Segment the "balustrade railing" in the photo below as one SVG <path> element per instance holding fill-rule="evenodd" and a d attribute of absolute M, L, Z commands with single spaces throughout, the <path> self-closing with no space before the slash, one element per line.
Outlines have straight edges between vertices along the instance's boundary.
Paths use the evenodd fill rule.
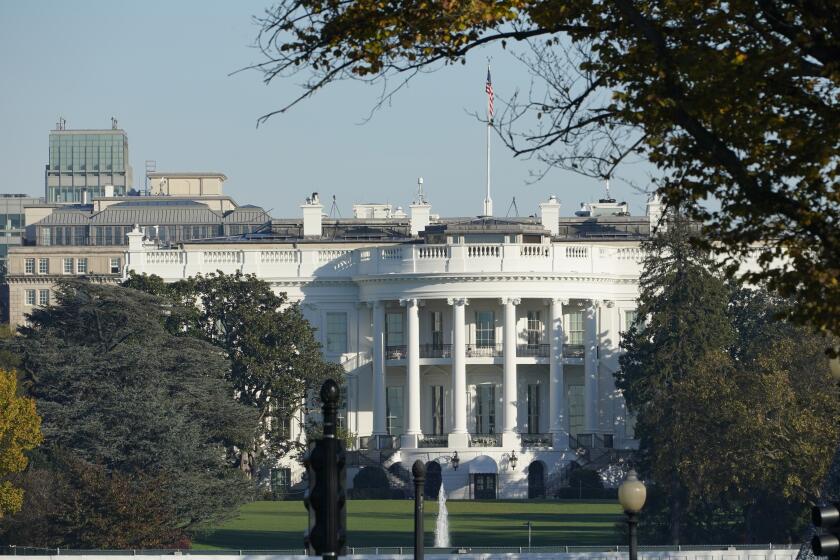
<path fill-rule="evenodd" d="M 467 248 L 467 254 L 468 258 L 482 258 L 491 257 L 498 258 L 501 254 L 501 245 L 477 244 L 471 244 L 466 246 Z"/>
<path fill-rule="evenodd" d="M 381 248 L 381 256 L 382 260 L 402 260 L 402 248 L 400 247 Z"/>
<path fill-rule="evenodd" d="M 418 247 L 417 256 L 418 254 L 418 259 L 444 259 L 449 257 L 449 252 L 448 245 L 422 245 Z"/>
<path fill-rule="evenodd" d="M 489 434 L 471 433 L 469 437 L 469 447 L 501 447 L 502 444 L 501 439 L 501 434 Z"/>
<path fill-rule="evenodd" d="M 448 447 L 448 436 L 444 434 L 440 435 L 432 435 L 424 434 L 419 441 L 418 445 L 422 448 Z"/>
<path fill-rule="evenodd" d="M 466 357 L 501 357 L 504 353 L 502 344 L 496 344 L 494 345 L 467 345 L 465 353 Z"/>
<path fill-rule="evenodd" d="M 585 355 L 585 350 L 584 345 L 574 344 L 567 344 L 563 346 L 563 356 L 570 358 L 583 358 Z"/>
<path fill-rule="evenodd" d="M 565 249 L 565 254 L 566 258 L 575 259 L 583 259 L 588 258 L 589 254 L 589 248 L 585 246 L 567 246 Z"/>
<path fill-rule="evenodd" d="M 521 344 L 517 346 L 517 357 L 549 357 L 550 346 L 547 344 Z"/>
<path fill-rule="evenodd" d="M 385 360 L 395 360 L 406 359 L 407 353 L 406 345 L 387 345 L 385 348 Z"/>
<path fill-rule="evenodd" d="M 546 245 L 528 244 L 520 245 L 520 257 L 542 257 L 546 258 L 550 256 L 550 247 Z"/>
<path fill-rule="evenodd" d="M 521 440 L 524 447 L 539 448 L 548 448 L 553 446 L 553 438 L 552 434 L 532 434 L 521 434 Z"/>
<path fill-rule="evenodd" d="M 422 344 L 420 347 L 420 358 L 450 358 L 452 346 L 451 344 Z"/>

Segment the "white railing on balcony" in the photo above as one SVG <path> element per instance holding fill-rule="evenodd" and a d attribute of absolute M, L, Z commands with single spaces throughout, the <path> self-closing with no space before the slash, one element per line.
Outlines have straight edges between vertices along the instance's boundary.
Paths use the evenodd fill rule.
<path fill-rule="evenodd" d="M 418 259 L 441 259 L 448 258 L 449 254 L 448 247 L 447 245 L 422 245 L 418 247 L 417 253 Z"/>
<path fill-rule="evenodd" d="M 183 253 L 178 250 L 154 250 L 146 253 L 146 264 L 178 264 L 182 262 L 181 260 Z"/>
<path fill-rule="evenodd" d="M 318 252 L 318 261 L 322 263 L 331 261 L 342 258 L 352 252 L 351 250 L 347 249 L 319 249 Z"/>
<path fill-rule="evenodd" d="M 482 258 L 491 257 L 498 258 L 501 253 L 501 245 L 479 244 L 471 244 L 467 246 L 467 256 L 470 258 Z"/>
<path fill-rule="evenodd" d="M 296 263 L 299 261 L 299 251 L 293 250 L 278 250 L 274 251 L 260 251 L 260 262 L 267 264 L 274 264 L 283 263 L 281 264 Z"/>
<path fill-rule="evenodd" d="M 381 250 L 381 255 L 383 260 L 402 260 L 402 247 L 389 247 Z"/>
<path fill-rule="evenodd" d="M 306 247 L 269 249 L 243 246 L 234 250 L 203 250 L 197 251 L 165 250 L 148 247 L 128 254 L 129 269 L 170 278 L 210 273 L 218 269 L 237 270 L 269 278 L 353 277 L 358 276 L 402 274 L 515 273 L 563 273 L 638 276 L 642 254 L 637 247 L 612 247 L 606 244 L 588 244 L 480 244 L 436 245 L 408 244 L 400 246 L 368 247 L 355 249 Z"/>
<path fill-rule="evenodd" d="M 550 257 L 550 246 L 546 245 L 525 244 L 520 246 L 520 256 L 525 258 L 534 257 L 541 257 L 546 258 Z"/>
<path fill-rule="evenodd" d="M 203 254 L 204 262 L 212 264 L 231 264 L 238 263 L 240 255 L 239 251 L 205 251 Z"/>
<path fill-rule="evenodd" d="M 567 246 L 565 249 L 565 254 L 566 258 L 573 259 L 585 259 L 589 257 L 589 248 L 585 246 L 580 246 L 576 245 L 574 246 Z"/>

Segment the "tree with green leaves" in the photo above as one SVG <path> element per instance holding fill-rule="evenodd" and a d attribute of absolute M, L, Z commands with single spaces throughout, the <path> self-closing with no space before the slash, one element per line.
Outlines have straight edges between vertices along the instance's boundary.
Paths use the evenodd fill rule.
<path fill-rule="evenodd" d="M 696 414 L 706 414 L 702 400 L 697 398 L 698 384 L 711 376 L 724 378 L 731 365 L 727 351 L 736 338 L 727 310 L 729 292 L 722 278 L 711 271 L 711 257 L 691 242 L 693 231 L 691 223 L 682 216 L 668 222 L 668 227 L 644 244 L 644 257 L 636 321 L 622 337 L 621 346 L 625 352 L 620 358 L 621 369 L 616 374 L 617 386 L 623 393 L 629 409 L 637 417 L 636 434 L 640 441 L 640 451 L 644 474 L 651 476 L 669 497 L 670 537 L 673 544 L 680 543 L 681 522 L 689 495 L 688 481 L 682 472 L 683 467 L 695 458 L 689 442 L 696 434 Z"/>
<path fill-rule="evenodd" d="M 621 369 L 615 377 L 631 411 L 637 416 L 637 435 L 640 440 L 640 467 L 652 483 L 652 498 L 645 516 L 653 533 L 674 543 L 737 539 L 763 542 L 796 538 L 805 518 L 805 504 L 816 499 L 833 450 L 840 435 L 840 392 L 830 382 L 825 339 L 807 329 L 776 320 L 790 303 L 759 289 L 732 289 L 716 271 L 710 256 L 690 240 L 696 232 L 684 218 L 669 220 L 667 229 L 646 243 L 637 320 L 622 337 Z"/>
<path fill-rule="evenodd" d="M 0 368 L 0 519 L 10 513 L 15 513 L 21 508 L 24 491 L 9 480 L 9 475 L 24 470 L 29 462 L 25 452 L 34 448 L 41 443 L 42 437 L 40 428 L 41 420 L 37 413 L 34 400 L 18 394 L 17 376 L 16 372 Z"/>
<path fill-rule="evenodd" d="M 250 67 L 262 71 L 266 83 L 286 77 L 305 75 L 303 92 L 259 122 L 287 109 L 335 81 L 353 79 L 385 84 L 384 102 L 409 79 L 445 64 L 463 63 L 470 53 L 488 44 L 517 44 L 519 57 L 535 79 L 523 95 L 513 94 L 493 125 L 516 155 L 535 158 L 547 167 L 559 167 L 592 176 L 609 178 L 621 162 L 643 158 L 658 168 L 657 188 L 670 206 L 688 208 L 705 229 L 699 240 L 733 257 L 733 264 L 758 252 L 759 268 L 744 275 L 754 283 L 766 281 L 770 289 L 797 300 L 799 305 L 786 309 L 790 316 L 818 330 L 840 334 L 840 170 L 840 16 L 832 0 L 709 0 L 689 2 L 614 0 L 608 2 L 531 0 L 470 1 L 280 0 L 259 18 L 261 29 L 257 42 L 264 57 Z M 721 207 L 689 204 L 713 198 Z"/>
<path fill-rule="evenodd" d="M 300 431 L 306 431 L 308 418 L 306 403 L 327 378 L 341 379 L 344 371 L 339 365 L 325 361 L 313 329 L 303 316 L 299 305 L 290 303 L 285 294 L 275 294 L 268 283 L 252 275 L 235 274 L 229 275 L 220 272 L 169 284 L 154 276 L 131 275 L 124 285 L 153 292 L 169 294 L 173 307 L 171 316 L 180 318 L 170 327 L 189 333 L 218 347 L 232 363 L 229 378 L 235 388 L 238 401 L 256 412 L 254 429 L 260 434 L 253 447 L 240 449 L 240 466 L 251 475 L 256 475 L 263 461 L 274 462 L 280 456 L 301 451 L 306 442 L 289 436 L 289 424 L 299 422 Z"/>
<path fill-rule="evenodd" d="M 165 302 L 158 297 L 123 288 L 76 281 L 60 282 L 54 306 L 34 310 L 27 325 L 9 344 L 21 360 L 21 369 L 30 395 L 35 398 L 42 415 L 47 464 L 78 467 L 90 475 L 84 488 L 107 488 L 115 512 L 124 497 L 155 489 L 154 502 L 168 529 L 184 535 L 200 525 L 226 517 L 254 495 L 252 485 L 235 466 L 234 450 L 253 446 L 255 413 L 233 398 L 235 387 L 227 380 L 230 366 L 221 350 L 193 337 L 175 335 L 167 331 L 161 319 L 169 310 Z M 60 537 L 67 543 L 90 542 L 76 528 Z M 148 543 L 145 532 L 120 537 L 119 543 Z M 104 519 L 102 524 L 126 522 L 126 517 Z M 55 454 L 71 454 L 72 461 L 58 461 Z"/>

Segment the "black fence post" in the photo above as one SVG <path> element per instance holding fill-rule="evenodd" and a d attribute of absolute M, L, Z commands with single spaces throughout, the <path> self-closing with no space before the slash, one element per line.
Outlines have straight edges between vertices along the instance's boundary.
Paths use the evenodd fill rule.
<path fill-rule="evenodd" d="M 414 534 L 414 560 L 423 560 L 424 556 L 424 521 L 423 517 L 424 509 L 424 497 L 425 465 L 419 458 L 414 464 L 412 470 L 414 478 L 415 499 L 414 518 L 415 531 Z"/>

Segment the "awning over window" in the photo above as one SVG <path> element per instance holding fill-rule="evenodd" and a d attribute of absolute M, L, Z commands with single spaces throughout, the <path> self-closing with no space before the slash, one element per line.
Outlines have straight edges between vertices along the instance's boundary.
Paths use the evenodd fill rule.
<path fill-rule="evenodd" d="M 471 474 L 496 474 L 498 470 L 496 462 L 489 456 L 482 455 L 470 460 L 468 464 L 469 472 Z"/>

